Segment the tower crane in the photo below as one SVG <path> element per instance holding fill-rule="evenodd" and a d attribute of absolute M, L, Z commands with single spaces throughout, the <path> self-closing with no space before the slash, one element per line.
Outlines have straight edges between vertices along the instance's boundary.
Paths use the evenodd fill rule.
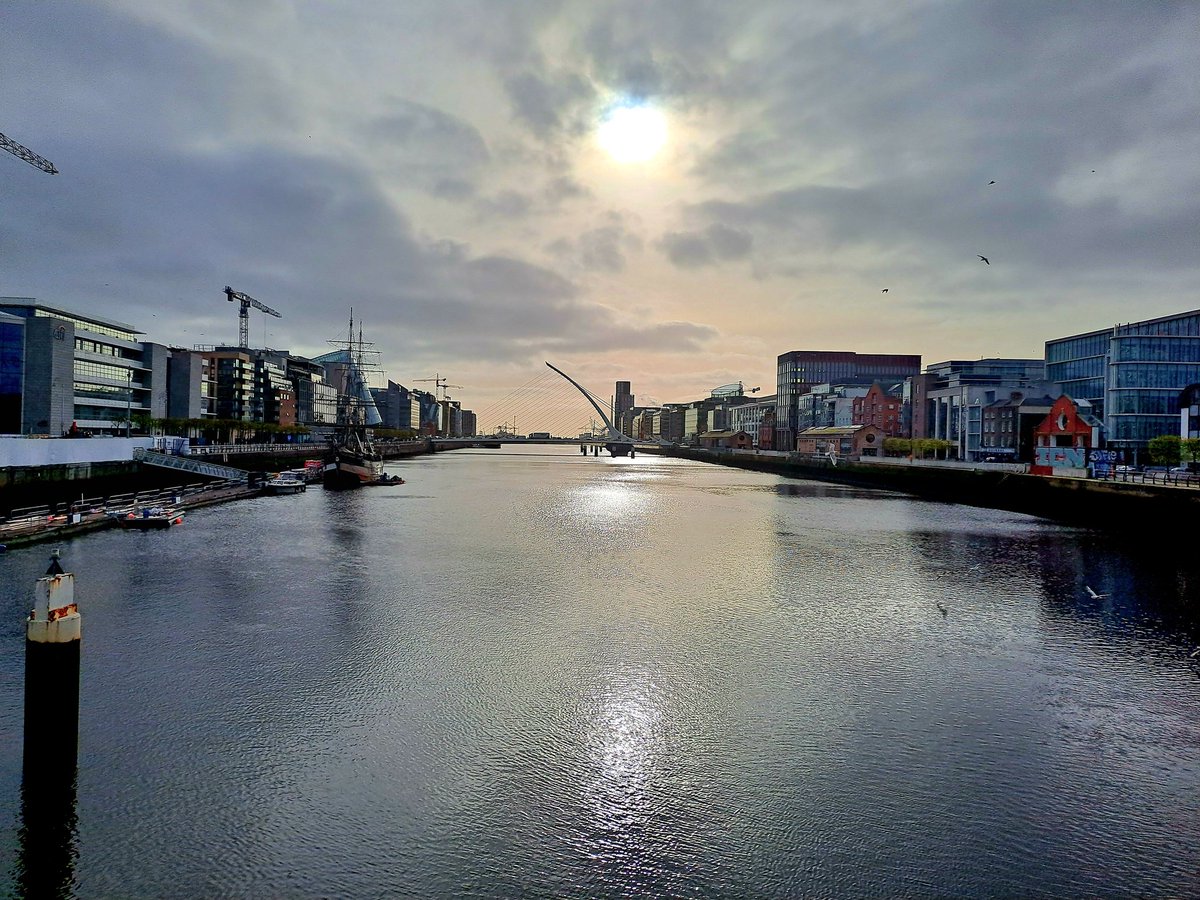
<path fill-rule="evenodd" d="M 59 174 L 53 163 L 15 141 L 0 133 L 0 148 L 10 153 L 49 174 Z"/>
<path fill-rule="evenodd" d="M 434 378 L 417 379 L 413 381 L 416 383 L 427 382 L 435 382 L 435 397 L 439 391 L 441 395 L 438 399 L 442 399 L 449 400 L 450 398 L 444 389 L 448 388 L 463 389 L 463 386 L 455 384 L 449 384 L 446 379 L 436 373 Z"/>
<path fill-rule="evenodd" d="M 249 308 L 252 306 L 270 315 L 281 318 L 282 314 L 257 300 L 226 285 L 224 289 L 228 301 L 233 302 L 236 298 L 241 304 L 239 311 L 239 347 L 244 348 L 249 348 Z"/>

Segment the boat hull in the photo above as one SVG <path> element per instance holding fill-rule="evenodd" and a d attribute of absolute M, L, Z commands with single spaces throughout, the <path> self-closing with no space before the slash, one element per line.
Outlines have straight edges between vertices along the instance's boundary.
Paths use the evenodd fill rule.
<path fill-rule="evenodd" d="M 383 476 L 383 465 L 381 461 L 339 451 L 331 460 L 326 463 L 322 475 L 323 483 L 326 488 L 341 489 L 354 488 L 379 482 Z"/>
<path fill-rule="evenodd" d="M 118 526 L 125 529 L 140 530 L 151 530 L 166 529 L 183 522 L 183 512 L 174 511 L 167 514 L 154 515 L 148 516 L 128 515 L 116 519 Z"/>

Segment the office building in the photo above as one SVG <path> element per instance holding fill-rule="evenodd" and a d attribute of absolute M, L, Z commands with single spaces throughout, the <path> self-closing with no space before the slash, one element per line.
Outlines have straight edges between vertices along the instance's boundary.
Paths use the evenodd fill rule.
<path fill-rule="evenodd" d="M 1047 393 L 1044 362 L 1039 359 L 986 358 L 978 360 L 952 360 L 929 365 L 923 374 L 912 377 L 912 438 L 943 440 L 952 443 L 951 455 L 963 460 L 977 460 L 983 457 L 982 435 L 983 408 L 1018 391 L 1027 394 Z"/>
<path fill-rule="evenodd" d="M 0 297 L 0 313 L 6 313 L 4 339 L 9 344 L 15 341 L 17 318 L 25 335 L 22 359 L 20 433 L 58 435 L 74 431 L 110 434 L 123 433 L 131 427 L 130 419 L 141 416 L 166 417 L 168 347 L 136 340 L 140 333 L 133 326 L 40 303 L 34 298 Z M 3 365 L 8 370 L 17 364 L 14 353 L 7 351 L 9 358 Z M 6 408 L 11 420 L 14 403 L 9 393 Z M 10 375 L 7 390 L 15 385 Z"/>
<path fill-rule="evenodd" d="M 876 380 L 888 387 L 920 372 L 921 360 L 920 355 L 886 354 L 860 354 L 853 352 L 796 350 L 780 355 L 777 360 L 776 422 L 774 439 L 776 448 L 793 448 L 798 428 L 799 398 L 820 384 L 860 385 L 868 388 Z"/>
<path fill-rule="evenodd" d="M 1102 329 L 1047 341 L 1045 347 L 1046 378 L 1071 398 L 1088 401 L 1093 414 L 1103 422 L 1107 447 L 1125 452 L 1127 460 L 1143 453 L 1152 438 L 1180 433 L 1180 395 L 1187 387 L 1200 382 L 1200 309 Z"/>

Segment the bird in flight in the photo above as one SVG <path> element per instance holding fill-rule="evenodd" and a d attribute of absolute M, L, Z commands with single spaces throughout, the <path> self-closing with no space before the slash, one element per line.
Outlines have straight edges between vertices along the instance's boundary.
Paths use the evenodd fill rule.
<path fill-rule="evenodd" d="M 887 293 L 889 289 L 885 288 L 881 290 L 881 293 Z"/>
<path fill-rule="evenodd" d="M 988 182 L 989 185 L 992 185 L 996 183 L 994 180 Z"/>
<path fill-rule="evenodd" d="M 979 259 L 983 261 L 990 266 L 990 262 L 988 258 L 982 255 L 978 255 Z"/>
<path fill-rule="evenodd" d="M 1198 647 L 1191 653 L 1189 658 L 1195 658 L 1200 657 L 1200 647 Z"/>
<path fill-rule="evenodd" d="M 1091 599 L 1102 599 L 1111 596 L 1107 593 L 1098 593 L 1094 590 L 1088 585 L 1085 585 L 1085 589 L 1086 589 Z"/>
<path fill-rule="evenodd" d="M 940 613 L 942 614 L 943 618 L 946 618 L 948 614 L 948 608 L 944 604 L 937 600 L 936 606 Z"/>

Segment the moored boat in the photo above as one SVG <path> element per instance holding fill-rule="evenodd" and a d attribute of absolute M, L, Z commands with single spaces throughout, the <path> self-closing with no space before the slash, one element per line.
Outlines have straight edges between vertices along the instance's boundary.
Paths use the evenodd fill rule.
<path fill-rule="evenodd" d="M 369 429 L 380 425 L 382 421 L 367 385 L 364 345 L 361 332 L 355 337 L 352 313 L 348 337 L 335 353 L 327 355 L 330 363 L 340 368 L 337 425 L 322 470 L 322 481 L 326 488 L 340 489 L 392 482 L 383 474 L 383 456 L 372 443 Z"/>
<path fill-rule="evenodd" d="M 307 484 L 302 476 L 290 471 L 285 471 L 266 481 L 263 486 L 263 492 L 272 495 L 283 495 L 299 493 L 307 490 Z"/>
<path fill-rule="evenodd" d="M 184 511 L 169 507 L 145 507 L 140 509 L 136 508 L 114 517 L 119 526 L 126 529 L 143 530 L 165 529 L 183 523 Z"/>

